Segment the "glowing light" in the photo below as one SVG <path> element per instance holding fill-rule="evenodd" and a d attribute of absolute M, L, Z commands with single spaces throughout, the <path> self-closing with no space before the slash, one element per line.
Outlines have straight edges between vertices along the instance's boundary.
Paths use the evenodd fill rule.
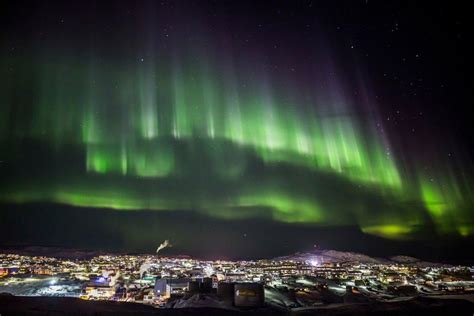
<path fill-rule="evenodd" d="M 2 78 L 11 78 L 8 69 L 14 68 L 17 74 L 13 80 L 0 86 L 0 143 L 3 161 L 8 161 L 9 177 L 0 183 L 0 202 L 26 203 L 31 202 L 53 202 L 78 206 L 101 207 L 122 210 L 190 210 L 221 219 L 262 218 L 279 222 L 342 225 L 359 225 L 363 232 L 389 238 L 408 238 L 423 225 L 427 214 L 440 233 L 454 233 L 464 236 L 472 236 L 474 224 L 469 208 L 474 194 L 469 182 L 451 169 L 432 182 L 432 177 L 407 167 L 391 147 L 388 138 L 373 128 L 373 117 L 359 113 L 361 108 L 376 108 L 371 102 L 351 97 L 353 89 L 337 82 L 338 72 L 323 59 L 312 62 L 325 66 L 322 74 L 313 74 L 315 83 L 330 82 L 323 86 L 280 78 L 241 60 L 231 61 L 213 56 L 217 50 L 211 41 L 205 45 L 183 42 L 168 53 L 155 50 L 152 45 L 132 57 L 130 62 L 99 63 L 95 51 L 90 58 L 59 56 L 45 48 L 44 57 L 4 57 L 0 59 Z M 25 95 L 19 94 L 25 81 L 32 82 Z"/>

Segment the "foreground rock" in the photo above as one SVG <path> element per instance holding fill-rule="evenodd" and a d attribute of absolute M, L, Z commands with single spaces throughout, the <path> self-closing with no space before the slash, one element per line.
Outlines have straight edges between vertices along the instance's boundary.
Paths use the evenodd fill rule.
<path fill-rule="evenodd" d="M 342 315 L 459 315 L 467 315 L 472 316 L 474 312 L 474 303 L 461 299 L 443 299 L 421 298 L 398 302 L 384 303 L 335 304 L 311 308 L 297 308 L 290 311 L 285 311 L 268 307 L 254 310 L 229 310 L 209 307 L 164 309 L 158 309 L 142 304 L 113 302 L 107 301 L 86 301 L 74 298 L 32 297 L 21 297 L 4 294 L 0 294 L 0 312 L 2 316 L 14 314 L 29 315 L 227 315 L 323 315 L 329 316 Z"/>

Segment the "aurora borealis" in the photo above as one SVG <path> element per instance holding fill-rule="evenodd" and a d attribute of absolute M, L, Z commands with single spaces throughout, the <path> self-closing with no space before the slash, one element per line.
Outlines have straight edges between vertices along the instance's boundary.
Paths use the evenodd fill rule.
<path fill-rule="evenodd" d="M 9 205 L 44 203 L 130 212 L 192 212 L 209 219 L 227 222 L 256 219 L 294 225 L 304 224 L 328 227 L 357 226 L 363 233 L 396 240 L 413 240 L 428 227 L 435 235 L 468 238 L 474 234 L 473 191 L 470 155 L 460 140 L 444 132 L 435 142 L 437 127 L 413 135 L 392 126 L 389 114 L 401 112 L 389 98 L 379 98 L 378 84 L 366 67 L 372 61 L 358 57 L 345 36 L 334 38 L 320 12 L 311 17 L 311 29 L 302 35 L 276 18 L 267 16 L 260 25 L 258 12 L 247 20 L 238 18 L 241 11 L 234 15 L 219 6 L 183 2 L 160 4 L 146 1 L 134 5 L 121 3 L 111 9 L 93 2 L 66 10 L 35 2 L 35 13 L 27 16 L 27 30 L 11 16 L 5 23 L 17 31 L 1 37 L 0 132 L 1 165 L 0 202 Z M 457 154 L 453 157 L 444 154 L 447 147 Z M 265 22 L 268 31 L 259 30 Z M 12 14 L 19 10 L 13 5 Z"/>

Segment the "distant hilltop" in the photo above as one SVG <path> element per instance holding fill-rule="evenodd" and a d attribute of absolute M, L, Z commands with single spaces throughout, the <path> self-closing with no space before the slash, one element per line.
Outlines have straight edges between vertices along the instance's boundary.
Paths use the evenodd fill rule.
<path fill-rule="evenodd" d="M 298 252 L 292 255 L 276 257 L 272 260 L 283 261 L 289 260 L 303 262 L 308 262 L 316 264 L 331 263 L 356 262 L 370 264 L 407 264 L 419 266 L 449 266 L 444 264 L 424 261 L 413 257 L 405 256 L 400 255 L 388 258 L 376 258 L 363 254 L 352 252 L 348 252 L 332 250 L 315 250 L 308 252 Z"/>
<path fill-rule="evenodd" d="M 66 248 L 59 247 L 39 246 L 14 246 L 10 247 L 0 247 L 0 253 L 11 253 L 20 255 L 31 256 L 41 256 L 58 258 L 67 259 L 87 259 L 102 255 L 107 254 L 106 252 L 80 249 Z"/>

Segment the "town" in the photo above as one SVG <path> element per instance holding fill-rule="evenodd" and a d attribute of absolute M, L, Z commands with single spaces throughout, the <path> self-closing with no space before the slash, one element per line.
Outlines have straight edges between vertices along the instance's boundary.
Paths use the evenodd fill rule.
<path fill-rule="evenodd" d="M 107 300 L 148 304 L 158 308 L 209 307 L 233 309 L 268 307 L 286 309 L 320 306 L 338 303 L 387 302 L 418 296 L 428 297 L 459 296 L 474 294 L 473 268 L 468 267 L 426 263 L 402 258 L 383 261 L 355 256 L 341 256 L 342 252 L 327 251 L 299 256 L 268 260 L 247 261 L 199 260 L 183 256 L 173 257 L 150 255 L 103 255 L 85 259 L 61 259 L 50 257 L 13 254 L 0 254 L 0 292 L 21 296 L 60 296 L 75 297 L 87 300 Z"/>

